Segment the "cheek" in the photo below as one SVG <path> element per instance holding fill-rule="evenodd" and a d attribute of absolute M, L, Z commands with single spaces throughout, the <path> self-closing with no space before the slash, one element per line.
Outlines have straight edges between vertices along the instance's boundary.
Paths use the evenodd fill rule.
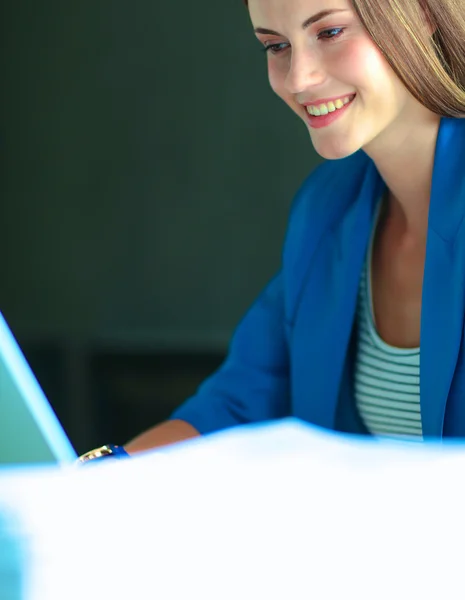
<path fill-rule="evenodd" d="M 288 63 L 284 60 L 278 60 L 268 59 L 268 77 L 271 88 L 277 96 L 281 98 L 296 114 L 300 115 L 300 107 L 296 103 L 294 96 L 286 89 L 286 80 L 288 72 Z"/>
<path fill-rule="evenodd" d="M 343 75 L 343 79 L 355 86 L 362 88 L 378 88 L 382 81 L 385 80 L 390 69 L 382 54 L 370 39 L 364 40 L 352 40 L 345 44 L 342 54 L 338 63 L 339 72 Z"/>
<path fill-rule="evenodd" d="M 284 61 L 273 60 L 273 58 L 268 58 L 268 77 L 270 85 L 273 91 L 280 97 L 288 103 L 288 99 L 289 93 L 286 93 L 286 89 L 285 84 L 287 73 Z"/>
<path fill-rule="evenodd" d="M 363 50 L 356 41 L 349 41 L 339 47 L 337 53 L 331 56 L 331 60 L 332 66 L 331 71 L 340 79 L 354 86 L 358 86 L 359 82 L 363 79 L 363 74 L 365 70 L 364 64 L 365 58 Z"/>

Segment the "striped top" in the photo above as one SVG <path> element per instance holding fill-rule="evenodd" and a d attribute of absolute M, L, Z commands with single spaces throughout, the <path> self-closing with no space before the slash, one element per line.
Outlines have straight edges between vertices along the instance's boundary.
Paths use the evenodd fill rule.
<path fill-rule="evenodd" d="M 360 282 L 357 313 L 358 334 L 354 389 L 356 405 L 362 420 L 371 434 L 419 441 L 423 440 L 422 431 L 420 401 L 420 348 L 404 349 L 391 346 L 384 342 L 378 334 L 374 323 L 370 271 L 373 239 L 372 239 Z"/>

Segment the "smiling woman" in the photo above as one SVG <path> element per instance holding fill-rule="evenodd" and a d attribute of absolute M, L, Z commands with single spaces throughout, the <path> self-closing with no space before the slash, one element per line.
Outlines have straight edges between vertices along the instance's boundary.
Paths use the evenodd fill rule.
<path fill-rule="evenodd" d="M 305 124 L 315 149 L 326 161 L 310 174 L 297 194 L 291 211 L 280 271 L 249 310 L 235 332 L 226 362 L 165 423 L 146 432 L 127 445 L 130 453 L 241 424 L 293 416 L 336 431 L 416 440 L 465 436 L 465 335 L 465 170 L 465 0 L 248 0 L 247 5 L 255 34 L 264 49 L 271 88 Z"/>
<path fill-rule="evenodd" d="M 465 10 L 461 3 L 454 0 L 425 0 L 419 1 L 405 0 L 393 3 L 388 11 L 384 0 L 352 0 L 352 5 L 361 23 L 400 80 L 415 98 L 433 112 L 444 116 L 459 117 L 465 115 Z M 316 16 L 320 19 L 332 11 L 322 10 Z M 244 0 L 247 7 L 250 0 Z"/>

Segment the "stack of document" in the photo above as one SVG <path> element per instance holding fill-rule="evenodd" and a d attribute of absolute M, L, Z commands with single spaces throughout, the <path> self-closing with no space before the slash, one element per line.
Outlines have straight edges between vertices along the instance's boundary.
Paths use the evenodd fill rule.
<path fill-rule="evenodd" d="M 7 469 L 0 472 L 0 600 L 122 600 L 135 599 L 270 600 L 347 600 L 452 599 L 465 597 L 464 563 L 465 555 L 465 446 L 387 442 L 342 436 L 316 429 L 291 419 L 278 424 L 244 427 L 191 441 L 125 461 L 61 468 Z"/>

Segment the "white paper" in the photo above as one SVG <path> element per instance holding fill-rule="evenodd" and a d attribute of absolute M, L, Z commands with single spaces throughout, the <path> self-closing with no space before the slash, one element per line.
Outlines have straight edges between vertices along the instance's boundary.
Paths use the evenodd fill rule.
<path fill-rule="evenodd" d="M 289 420 L 279 424 L 235 429 L 121 462 L 104 461 L 94 466 L 0 471 L 0 600 L 200 599 L 205 600 L 283 599 L 290 600 L 456 599 L 465 597 L 463 578 L 465 527 L 465 445 L 390 443 L 338 436 Z"/>

